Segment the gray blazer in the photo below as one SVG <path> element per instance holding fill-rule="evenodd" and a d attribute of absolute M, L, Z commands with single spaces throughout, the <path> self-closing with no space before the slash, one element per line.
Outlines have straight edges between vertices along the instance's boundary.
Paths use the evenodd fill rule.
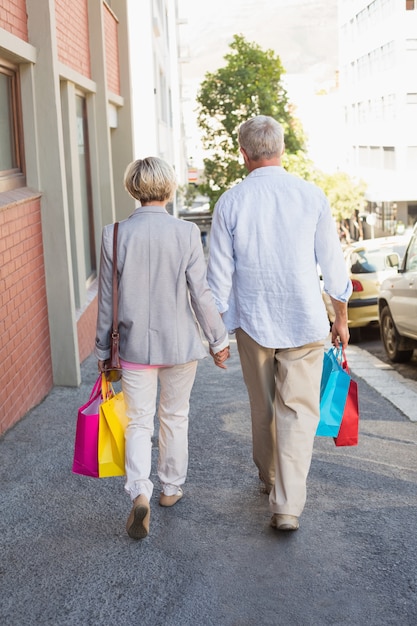
<path fill-rule="evenodd" d="M 207 357 L 200 332 L 201 328 L 210 346 L 216 348 L 228 345 L 228 335 L 206 280 L 206 266 L 198 227 L 194 224 L 172 217 L 162 206 L 146 206 L 137 208 L 130 217 L 119 224 L 118 239 L 118 312 L 120 339 L 120 358 L 134 363 L 160 365 L 176 365 Z M 98 315 L 95 353 L 98 359 L 105 360 L 110 357 L 110 331 L 112 323 L 112 260 L 113 224 L 104 227 L 102 237 L 98 299 Z"/>

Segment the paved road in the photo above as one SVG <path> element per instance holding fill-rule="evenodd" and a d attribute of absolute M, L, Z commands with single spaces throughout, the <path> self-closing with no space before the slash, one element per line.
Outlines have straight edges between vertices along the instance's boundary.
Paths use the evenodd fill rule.
<path fill-rule="evenodd" d="M 417 381 L 417 350 L 414 351 L 413 357 L 408 363 L 392 363 L 387 356 L 382 342 L 380 336 L 379 326 L 375 326 L 363 329 L 362 328 L 361 336 L 361 340 L 355 344 L 360 348 L 367 351 L 374 356 L 393 368 L 397 372 L 408 379 Z"/>
<path fill-rule="evenodd" d="M 317 437 L 309 482 L 308 501 L 298 532 L 289 534 L 272 531 L 266 497 L 260 494 L 251 455 L 251 440 L 247 398 L 234 345 L 229 368 L 223 373 L 206 360 L 200 365 L 192 398 L 190 433 L 190 467 L 183 500 L 171 510 L 157 506 L 158 488 L 152 502 L 151 535 L 142 542 L 131 541 L 123 529 L 130 507 L 121 478 L 96 480 L 70 474 L 77 407 L 85 401 L 96 377 L 96 363 L 91 357 L 82 366 L 83 383 L 79 389 L 58 387 L 0 440 L 1 469 L 0 566 L 1 595 L 0 622 L 5 625 L 101 626 L 135 624 L 153 626 L 414 626 L 417 622 L 417 544 L 415 528 L 417 513 L 417 425 L 362 378 L 359 382 L 361 418 L 359 447 L 336 448 L 331 439 Z M 352 369 L 376 378 L 381 371 L 356 347 L 348 350 Z M 413 389 L 404 388 L 413 401 Z"/>

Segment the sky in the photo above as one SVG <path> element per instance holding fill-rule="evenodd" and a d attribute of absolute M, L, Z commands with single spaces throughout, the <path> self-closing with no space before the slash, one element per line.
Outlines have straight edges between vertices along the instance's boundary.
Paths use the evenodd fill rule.
<path fill-rule="evenodd" d="M 337 0 L 179 0 L 179 17 L 187 20 L 187 24 L 180 26 L 180 42 L 181 54 L 190 60 L 186 63 L 182 63 L 181 68 L 184 90 L 187 100 L 184 104 L 185 123 L 188 139 L 188 150 L 196 165 L 200 164 L 202 157 L 199 134 L 195 121 L 195 94 L 206 73 L 215 71 L 225 64 L 224 57 L 235 34 L 241 34 L 250 42 L 256 43 L 264 49 L 271 49 L 279 56 L 286 71 L 285 80 L 290 100 L 296 107 L 296 112 L 309 134 L 308 124 L 314 124 L 314 113 L 310 104 L 311 96 L 321 89 L 330 90 L 334 83 L 338 65 L 337 44 Z"/>
<path fill-rule="evenodd" d="M 184 69 L 184 76 L 188 78 L 202 78 L 206 71 L 212 71 L 223 65 L 223 57 L 226 52 L 234 34 L 242 34 L 249 40 L 257 43 L 264 48 L 271 48 L 279 55 L 284 66 L 289 73 L 300 73 L 307 70 L 319 79 L 324 79 L 333 74 L 337 63 L 337 38 L 336 34 L 337 0 L 179 0 L 179 11 L 180 17 L 187 19 L 189 24 L 181 26 L 181 39 L 188 40 L 189 53 L 191 60 Z"/>

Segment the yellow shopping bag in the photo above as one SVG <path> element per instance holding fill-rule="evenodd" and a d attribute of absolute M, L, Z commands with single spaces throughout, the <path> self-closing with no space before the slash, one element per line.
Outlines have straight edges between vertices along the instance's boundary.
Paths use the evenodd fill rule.
<path fill-rule="evenodd" d="M 124 434 L 128 422 L 123 395 L 123 391 L 115 395 L 112 386 L 107 382 L 103 382 L 103 386 L 107 385 L 109 389 L 103 389 L 103 397 L 107 398 L 100 404 L 99 429 L 98 454 L 98 463 L 99 477 L 123 476 L 125 473 L 125 441 Z"/>

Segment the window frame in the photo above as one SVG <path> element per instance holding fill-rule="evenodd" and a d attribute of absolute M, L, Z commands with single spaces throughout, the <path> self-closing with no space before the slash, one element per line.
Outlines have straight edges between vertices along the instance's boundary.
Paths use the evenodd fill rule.
<path fill-rule="evenodd" d="M 15 167 L 7 170 L 0 170 L 0 193 L 9 191 L 26 186 L 23 133 L 20 81 L 19 66 L 11 63 L 0 56 L 0 73 L 11 78 L 10 103 L 10 109 L 12 121 L 11 135 L 14 146 Z"/>
<path fill-rule="evenodd" d="M 86 185 L 85 189 L 86 195 L 88 222 L 88 233 L 84 232 L 84 236 L 88 236 L 91 270 L 90 274 L 85 273 L 86 286 L 87 290 L 97 277 L 98 265 L 95 244 L 95 231 L 94 206 L 92 192 L 91 161 L 90 149 L 89 124 L 87 108 L 87 94 L 77 89 L 74 94 L 76 103 L 78 97 L 81 101 L 82 115 L 83 137 L 85 153 L 85 181 Z"/>

